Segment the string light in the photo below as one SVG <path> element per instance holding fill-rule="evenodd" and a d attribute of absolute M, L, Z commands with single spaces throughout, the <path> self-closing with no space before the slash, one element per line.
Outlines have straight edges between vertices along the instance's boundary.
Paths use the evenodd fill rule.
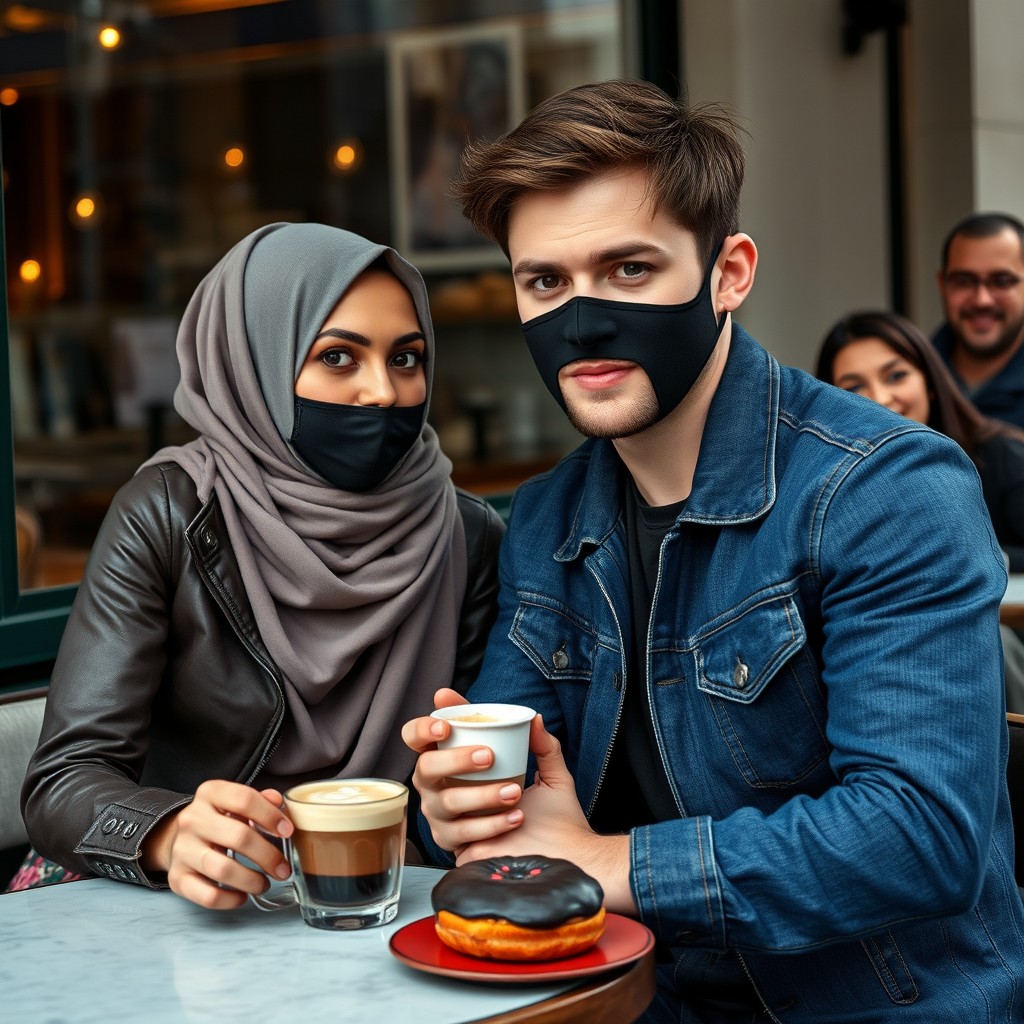
<path fill-rule="evenodd" d="M 15 104 L 21 96 L 15 87 L 5 87 L 0 90 L 0 105 L 7 106 L 11 106 Z"/>
<path fill-rule="evenodd" d="M 226 166 L 231 169 L 236 169 L 242 166 L 246 157 L 243 149 L 236 146 L 226 150 L 223 156 L 223 161 Z"/>

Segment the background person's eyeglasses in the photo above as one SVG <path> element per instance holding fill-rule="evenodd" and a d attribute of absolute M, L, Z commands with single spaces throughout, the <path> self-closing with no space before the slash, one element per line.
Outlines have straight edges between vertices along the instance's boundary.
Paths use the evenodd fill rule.
<path fill-rule="evenodd" d="M 1012 290 L 1020 284 L 1022 280 L 1021 276 L 1008 272 L 997 272 L 984 276 L 980 276 L 972 272 L 964 271 L 955 271 L 944 274 L 944 281 L 951 290 L 962 292 L 974 292 L 983 285 L 988 292 L 1004 292 Z"/>

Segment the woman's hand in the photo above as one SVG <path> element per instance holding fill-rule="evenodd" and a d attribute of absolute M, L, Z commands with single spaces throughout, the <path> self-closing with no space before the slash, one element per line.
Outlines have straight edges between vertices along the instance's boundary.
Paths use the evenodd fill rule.
<path fill-rule="evenodd" d="M 513 807 L 522 795 L 522 788 L 514 783 L 500 783 L 459 786 L 446 785 L 450 777 L 489 768 L 493 761 L 493 753 L 487 746 L 466 746 L 441 751 L 436 749 L 436 743 L 448 735 L 450 728 L 447 722 L 426 716 L 407 722 L 402 731 L 403 742 L 420 755 L 411 780 L 421 796 L 421 809 L 429 824 L 435 842 L 443 849 L 457 853 L 469 843 L 492 838 L 517 827 L 523 821 L 523 812 Z M 469 703 L 452 689 L 440 689 L 435 695 L 435 706 L 439 708 Z"/>
<path fill-rule="evenodd" d="M 276 789 L 258 791 L 242 784 L 214 779 L 200 785 L 192 802 L 161 822 L 144 842 L 142 850 L 142 867 L 148 871 L 166 871 L 170 888 L 183 897 L 209 909 L 232 909 L 245 902 L 248 893 L 262 893 L 268 885 L 265 876 L 226 856 L 229 849 L 243 855 L 272 877 L 283 879 L 289 877 L 290 869 L 280 849 L 251 826 L 256 825 L 273 835 L 288 836 L 293 832 L 292 823 L 281 810 L 282 796 Z"/>

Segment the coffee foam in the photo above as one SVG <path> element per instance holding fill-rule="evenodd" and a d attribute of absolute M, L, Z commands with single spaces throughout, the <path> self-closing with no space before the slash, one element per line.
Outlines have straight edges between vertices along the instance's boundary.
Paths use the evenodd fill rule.
<path fill-rule="evenodd" d="M 305 831 L 328 832 L 353 832 L 384 828 L 398 824 L 403 820 L 408 798 L 408 791 L 399 784 L 382 780 L 325 780 L 296 787 L 285 794 L 286 810 L 295 827 Z"/>

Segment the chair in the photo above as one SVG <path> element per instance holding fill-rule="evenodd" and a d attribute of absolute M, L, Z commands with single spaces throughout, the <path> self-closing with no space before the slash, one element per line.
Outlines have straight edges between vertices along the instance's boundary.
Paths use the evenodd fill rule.
<path fill-rule="evenodd" d="M 28 848 L 28 838 L 20 809 L 20 794 L 29 759 L 35 749 L 41 730 L 45 696 L 35 696 L 36 691 L 27 698 L 17 694 L 0 697 L 0 893 Z"/>
<path fill-rule="evenodd" d="M 1024 889 L 1024 715 L 1008 713 L 1007 718 L 1009 733 L 1009 755 L 1007 767 L 1007 780 L 1011 804 L 1015 841 L 1015 875 L 1018 886 Z"/>

